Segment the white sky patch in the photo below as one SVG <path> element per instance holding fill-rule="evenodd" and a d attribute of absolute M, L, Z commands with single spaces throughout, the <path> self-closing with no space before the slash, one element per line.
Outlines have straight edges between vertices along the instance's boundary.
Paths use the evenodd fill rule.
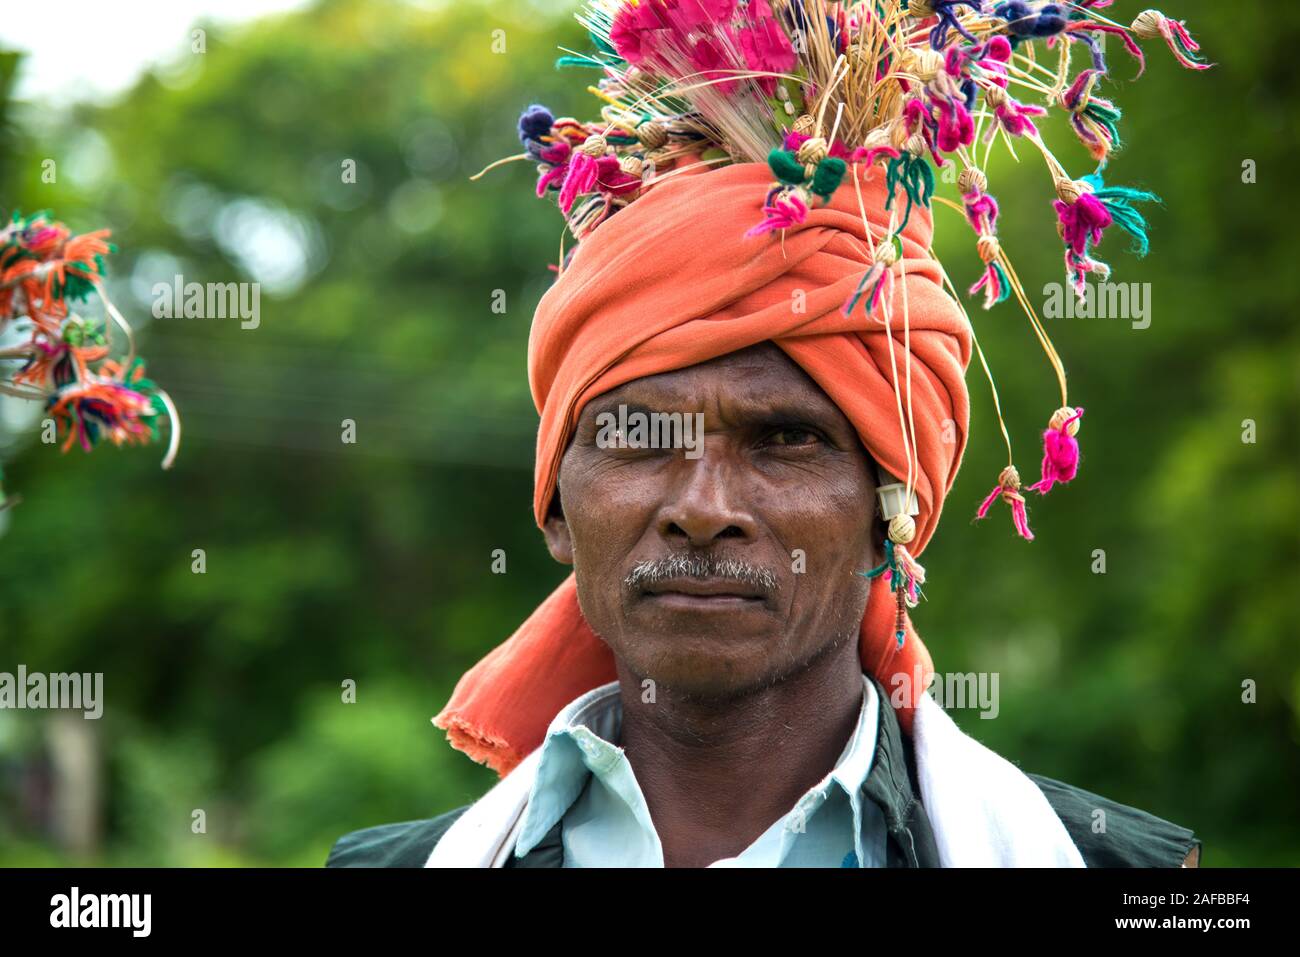
<path fill-rule="evenodd" d="M 14 98 L 63 104 L 83 100 L 104 101 L 129 88 L 145 70 L 190 48 L 190 31 L 201 18 L 224 25 L 307 7 L 310 0 L 94 0 L 59 0 L 55 3 L 6 3 L 0 19 L 0 48 L 24 52 Z"/>

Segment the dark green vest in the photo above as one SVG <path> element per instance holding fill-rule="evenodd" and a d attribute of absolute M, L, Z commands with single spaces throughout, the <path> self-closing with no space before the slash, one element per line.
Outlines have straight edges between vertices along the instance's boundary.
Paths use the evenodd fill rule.
<path fill-rule="evenodd" d="M 1201 842 L 1190 830 L 1142 811 L 1040 775 L 1029 773 L 1063 823 L 1088 867 L 1180 867 L 1195 849 L 1194 862 L 1198 861 Z M 881 808 L 887 827 L 887 867 L 939 867 L 939 857 L 930 821 L 920 801 L 911 739 L 902 734 L 886 694 L 877 681 L 876 688 L 880 704 L 879 729 L 873 763 L 863 787 L 865 794 Z M 328 856 L 326 867 L 421 867 L 443 835 L 470 804 L 430 819 L 384 825 L 353 832 L 339 839 Z M 563 856 L 560 821 L 524 858 L 510 857 L 507 867 L 562 867 Z M 1093 831 L 1095 811 L 1104 810 L 1105 832 Z"/>

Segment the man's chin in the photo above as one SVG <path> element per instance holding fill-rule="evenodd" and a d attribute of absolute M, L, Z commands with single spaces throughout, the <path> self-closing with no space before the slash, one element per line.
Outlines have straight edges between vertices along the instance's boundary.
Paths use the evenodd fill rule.
<path fill-rule="evenodd" d="M 771 625 L 764 629 L 745 630 L 720 624 L 696 622 L 668 631 L 658 629 L 623 632 L 623 649 L 613 649 L 638 678 L 653 680 L 657 686 L 675 695 L 701 699 L 728 699 L 771 683 L 781 670 L 778 650 L 785 642 L 780 629 Z"/>

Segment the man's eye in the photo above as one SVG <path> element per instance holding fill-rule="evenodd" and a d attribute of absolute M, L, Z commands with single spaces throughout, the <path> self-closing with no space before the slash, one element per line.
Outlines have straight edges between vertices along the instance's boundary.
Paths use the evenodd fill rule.
<path fill-rule="evenodd" d="M 815 433 L 806 429 L 795 427 L 790 427 L 775 430 L 768 434 L 767 439 L 768 444 L 780 446 L 806 446 L 814 444 L 820 441 L 820 437 Z"/>

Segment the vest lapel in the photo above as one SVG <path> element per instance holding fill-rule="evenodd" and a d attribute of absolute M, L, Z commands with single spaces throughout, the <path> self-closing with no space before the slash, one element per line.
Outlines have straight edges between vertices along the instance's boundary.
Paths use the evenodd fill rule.
<path fill-rule="evenodd" d="M 522 858 L 517 858 L 512 854 L 504 866 L 515 868 L 563 868 L 562 817 L 539 842 L 539 843 Z"/>
<path fill-rule="evenodd" d="M 1084 867 L 1083 859 L 1063 823 L 1037 785 L 1014 765 L 961 731 L 946 712 L 927 694 L 922 695 L 916 713 L 913 728 L 920 796 L 933 823 L 941 867 Z"/>
<path fill-rule="evenodd" d="M 939 867 L 939 858 L 929 818 L 923 805 L 916 797 L 915 780 L 916 773 L 910 741 L 901 732 L 894 709 L 889 703 L 888 695 L 878 681 L 871 677 L 876 689 L 879 712 L 877 741 L 871 768 L 863 787 L 863 793 L 881 809 L 887 826 L 886 862 L 888 867 Z"/>

